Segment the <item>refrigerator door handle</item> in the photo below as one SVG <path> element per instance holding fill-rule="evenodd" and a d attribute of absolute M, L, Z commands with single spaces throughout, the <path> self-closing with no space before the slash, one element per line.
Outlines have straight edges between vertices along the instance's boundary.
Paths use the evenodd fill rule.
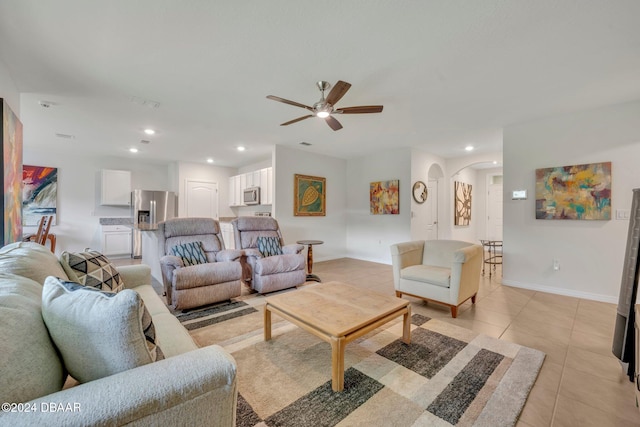
<path fill-rule="evenodd" d="M 150 222 L 152 226 L 155 226 L 156 224 L 156 204 L 155 200 L 151 200 L 153 201 L 150 201 Z"/>

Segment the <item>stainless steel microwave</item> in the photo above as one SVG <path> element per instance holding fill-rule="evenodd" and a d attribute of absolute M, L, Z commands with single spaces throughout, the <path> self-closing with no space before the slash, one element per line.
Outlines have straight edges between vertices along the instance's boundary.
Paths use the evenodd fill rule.
<path fill-rule="evenodd" d="M 256 205 L 260 204 L 260 187 L 248 187 L 250 188 L 246 188 L 243 192 L 243 203 L 246 205 Z"/>

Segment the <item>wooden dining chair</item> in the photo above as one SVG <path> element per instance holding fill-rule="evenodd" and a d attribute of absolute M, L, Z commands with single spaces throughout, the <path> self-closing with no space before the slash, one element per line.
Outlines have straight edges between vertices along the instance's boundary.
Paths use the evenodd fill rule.
<path fill-rule="evenodd" d="M 50 229 L 53 220 L 53 216 L 43 216 L 39 223 L 38 230 L 35 236 L 34 241 L 42 245 L 45 245 Z"/>
<path fill-rule="evenodd" d="M 32 241 L 42 245 L 46 247 L 46 241 L 49 240 L 51 244 L 51 252 L 55 252 L 56 240 L 55 235 L 49 233 L 51 225 L 53 221 L 53 216 L 43 216 L 39 222 L 37 233 L 28 235 L 24 237 L 23 241 Z"/>

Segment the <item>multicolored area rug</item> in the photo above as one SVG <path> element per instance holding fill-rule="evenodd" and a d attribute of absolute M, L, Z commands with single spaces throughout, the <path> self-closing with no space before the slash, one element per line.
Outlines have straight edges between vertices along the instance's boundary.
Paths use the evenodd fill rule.
<path fill-rule="evenodd" d="M 238 382 L 239 388 L 237 426 L 352 426 L 356 425 L 403 426 L 511 426 L 515 424 L 546 356 L 542 352 L 487 336 L 441 321 L 416 314 L 412 316 L 412 341 L 409 346 L 401 341 L 402 327 L 400 318 L 347 345 L 345 353 L 345 390 L 338 393 L 331 390 L 331 345 L 273 315 L 272 340 L 263 341 L 262 308 L 264 297 L 252 296 L 246 299 L 179 316 L 199 345 L 219 344 L 232 353 L 238 365 Z"/>

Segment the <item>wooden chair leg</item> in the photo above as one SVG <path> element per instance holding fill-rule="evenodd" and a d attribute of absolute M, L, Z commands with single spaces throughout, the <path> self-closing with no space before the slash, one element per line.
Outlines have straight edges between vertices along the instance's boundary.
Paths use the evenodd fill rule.
<path fill-rule="evenodd" d="M 472 304 L 475 304 L 476 300 L 477 294 L 474 294 L 471 298 Z"/>
<path fill-rule="evenodd" d="M 452 318 L 456 318 L 457 317 L 457 313 L 458 307 L 456 306 L 451 306 L 451 312 Z"/>
<path fill-rule="evenodd" d="M 402 292 L 398 291 L 395 291 L 395 293 L 396 297 L 401 298 L 402 296 Z"/>

